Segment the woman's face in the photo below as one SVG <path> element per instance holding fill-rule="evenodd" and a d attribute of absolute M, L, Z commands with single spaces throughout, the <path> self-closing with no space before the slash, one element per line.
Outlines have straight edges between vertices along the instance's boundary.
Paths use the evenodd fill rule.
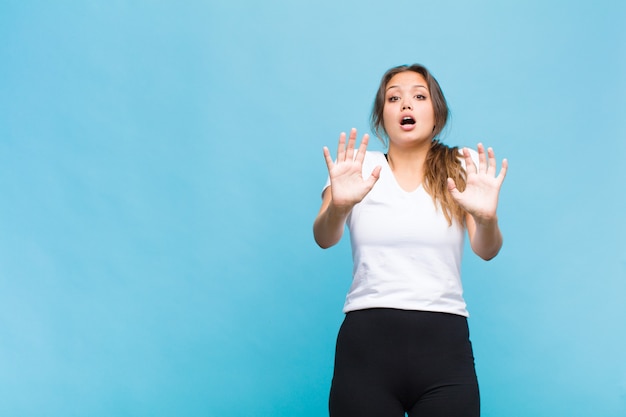
<path fill-rule="evenodd" d="M 385 94 L 385 102 L 383 110 L 383 121 L 385 130 L 391 143 L 402 146 L 421 143 L 425 141 L 429 144 L 432 139 L 433 129 L 435 125 L 435 118 L 433 106 L 427 84 L 424 78 L 421 74 L 411 71 L 404 71 L 393 76 L 387 84 Z"/>

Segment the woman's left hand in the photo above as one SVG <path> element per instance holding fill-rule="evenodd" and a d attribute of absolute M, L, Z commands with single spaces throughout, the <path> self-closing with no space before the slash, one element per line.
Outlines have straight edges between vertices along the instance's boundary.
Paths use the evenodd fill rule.
<path fill-rule="evenodd" d="M 496 214 L 499 192 L 507 171 L 508 165 L 508 161 L 504 159 L 499 173 L 496 177 L 496 159 L 492 148 L 488 148 L 486 152 L 483 144 L 478 144 L 479 164 L 477 168 L 467 148 L 463 148 L 463 155 L 465 159 L 466 171 L 466 188 L 462 193 L 457 189 L 454 181 L 448 177 L 448 189 L 455 201 L 473 217 L 477 223 L 482 223 L 497 220 Z"/>

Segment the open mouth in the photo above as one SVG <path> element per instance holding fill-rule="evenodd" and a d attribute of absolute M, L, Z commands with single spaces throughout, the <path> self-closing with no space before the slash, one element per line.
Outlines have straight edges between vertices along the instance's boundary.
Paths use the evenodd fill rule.
<path fill-rule="evenodd" d="M 401 125 L 413 125 L 415 124 L 415 120 L 411 117 L 407 117 L 409 116 L 405 117 L 401 120 Z"/>

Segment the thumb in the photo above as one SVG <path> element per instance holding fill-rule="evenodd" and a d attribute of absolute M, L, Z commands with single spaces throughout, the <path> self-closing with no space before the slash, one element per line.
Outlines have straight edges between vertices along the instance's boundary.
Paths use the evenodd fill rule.
<path fill-rule="evenodd" d="M 455 181 L 451 178 L 447 178 L 447 184 L 448 190 L 453 198 L 454 200 L 458 200 L 460 196 L 461 192 L 457 189 Z"/>
<path fill-rule="evenodd" d="M 376 166 L 373 170 L 370 176 L 367 180 L 367 184 L 370 189 L 372 188 L 379 178 L 382 167 L 380 166 Z"/>

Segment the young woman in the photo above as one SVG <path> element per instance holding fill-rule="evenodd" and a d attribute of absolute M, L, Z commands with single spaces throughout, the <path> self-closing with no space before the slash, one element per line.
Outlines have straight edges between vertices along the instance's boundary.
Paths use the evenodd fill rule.
<path fill-rule="evenodd" d="M 480 414 L 479 393 L 467 323 L 468 314 L 462 294 L 460 269 L 465 229 L 473 251 L 485 261 L 495 257 L 503 244 L 496 213 L 499 192 L 509 164 L 504 160 L 497 176 L 494 152 L 479 143 L 477 152 L 444 145 L 437 139 L 448 119 L 447 103 L 438 83 L 426 68 L 418 64 L 392 68 L 384 74 L 377 92 L 371 116 L 372 129 L 387 145 L 388 153 L 366 151 L 369 135 L 364 135 L 357 149 L 357 130 L 340 134 L 336 161 L 332 160 L 328 147 L 323 151 L 330 176 L 319 213 L 314 223 L 314 238 L 321 248 L 331 247 L 341 240 L 346 223 L 350 232 L 354 265 L 353 281 L 344 305 L 345 319 L 339 331 L 329 405 L 331 417 L 399 417 L 476 416 Z"/>

